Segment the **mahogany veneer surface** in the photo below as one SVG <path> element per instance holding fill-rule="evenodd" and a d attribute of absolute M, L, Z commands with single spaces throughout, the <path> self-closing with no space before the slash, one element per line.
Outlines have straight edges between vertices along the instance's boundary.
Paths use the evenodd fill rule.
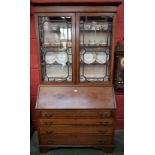
<path fill-rule="evenodd" d="M 116 107 L 114 96 L 113 89 L 112 87 L 87 87 L 69 86 L 65 87 L 61 86 L 41 86 L 39 89 L 38 99 L 37 102 L 36 108 L 39 109 L 98 109 L 102 108 L 107 109 L 112 109 Z"/>

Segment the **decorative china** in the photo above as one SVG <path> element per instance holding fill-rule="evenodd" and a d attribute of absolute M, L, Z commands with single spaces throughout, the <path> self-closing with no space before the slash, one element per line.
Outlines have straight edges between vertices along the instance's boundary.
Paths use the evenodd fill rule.
<path fill-rule="evenodd" d="M 106 45 L 107 44 L 106 40 L 100 40 L 99 44 L 102 45 Z"/>
<path fill-rule="evenodd" d="M 58 26 L 52 26 L 50 29 L 54 31 L 56 31 L 60 29 L 60 27 Z"/>
<path fill-rule="evenodd" d="M 94 53 L 88 53 L 88 52 L 84 54 L 84 61 L 86 64 L 90 64 L 94 62 L 96 59 L 96 54 Z"/>
<path fill-rule="evenodd" d="M 101 28 L 101 29 L 106 30 L 108 29 L 108 23 L 102 23 Z"/>
<path fill-rule="evenodd" d="M 67 53 L 65 52 L 59 52 L 57 56 L 57 57 L 56 61 L 60 64 L 62 64 L 62 66 L 65 66 L 67 61 L 68 61 L 67 57 Z"/>
<path fill-rule="evenodd" d="M 91 25 L 91 29 L 94 30 L 96 30 L 96 22 L 94 20 Z"/>
<path fill-rule="evenodd" d="M 48 23 L 49 22 L 45 22 L 44 25 L 44 30 L 47 31 L 48 31 L 49 28 Z"/>
<path fill-rule="evenodd" d="M 95 78 L 87 78 L 88 81 L 97 81 L 97 79 Z"/>
<path fill-rule="evenodd" d="M 91 42 L 89 42 L 90 47 L 92 45 L 93 45 L 97 44 L 95 42 L 95 40 Z"/>
<path fill-rule="evenodd" d="M 53 52 L 47 52 L 45 56 L 45 59 L 46 63 L 51 64 L 55 62 L 56 60 L 57 54 Z"/>
<path fill-rule="evenodd" d="M 64 81 L 64 79 L 62 78 L 55 78 L 55 81 L 58 82 Z"/>
<path fill-rule="evenodd" d="M 85 24 L 84 27 L 85 30 L 89 30 L 91 26 L 90 24 Z"/>
<path fill-rule="evenodd" d="M 109 58 L 108 54 L 107 56 L 105 52 L 98 52 L 96 56 L 96 61 L 101 64 L 107 63 L 106 62 Z"/>
<path fill-rule="evenodd" d="M 60 27 L 56 25 L 54 25 L 50 22 L 47 22 L 47 20 L 44 24 L 44 30 L 47 31 L 56 31 L 60 29 Z"/>

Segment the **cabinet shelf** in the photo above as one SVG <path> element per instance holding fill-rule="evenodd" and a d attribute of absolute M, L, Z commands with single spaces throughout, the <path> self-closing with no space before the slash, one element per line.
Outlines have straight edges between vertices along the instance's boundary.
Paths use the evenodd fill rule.
<path fill-rule="evenodd" d="M 82 61 L 81 60 L 80 64 L 89 65 L 105 65 L 110 63 L 107 62 L 103 63 L 99 63 L 95 61 L 95 62 L 89 64 Z"/>
<path fill-rule="evenodd" d="M 101 33 L 102 32 L 111 32 L 111 30 L 106 29 L 108 30 L 104 30 L 100 29 L 102 30 L 97 30 L 85 29 L 80 29 L 80 32 L 93 32 L 93 33 L 97 32 Z"/>
<path fill-rule="evenodd" d="M 92 48 L 105 47 L 111 47 L 111 45 L 89 45 L 85 44 L 81 44 L 79 45 L 83 48 L 84 47 L 88 48 Z"/>
<path fill-rule="evenodd" d="M 44 48 L 63 48 L 63 45 L 59 44 L 61 45 L 56 45 L 46 44 L 42 44 L 41 47 Z M 72 48 L 72 46 L 66 46 L 66 48 Z"/>
<path fill-rule="evenodd" d="M 108 61 L 104 63 L 99 63 L 95 61 L 95 62 L 89 64 L 82 61 L 80 61 L 80 64 L 89 65 L 103 65 L 107 64 L 108 66 L 109 62 Z M 45 65 L 50 65 L 48 66 L 53 65 L 63 65 L 57 62 L 51 63 L 42 62 L 42 66 Z M 72 62 L 67 61 L 66 64 L 68 65 L 72 65 Z"/>
<path fill-rule="evenodd" d="M 46 65 L 46 66 L 59 65 L 63 65 L 57 62 L 51 63 L 42 62 L 42 66 Z M 71 65 L 72 63 L 71 64 L 68 60 L 66 63 L 66 65 Z"/>

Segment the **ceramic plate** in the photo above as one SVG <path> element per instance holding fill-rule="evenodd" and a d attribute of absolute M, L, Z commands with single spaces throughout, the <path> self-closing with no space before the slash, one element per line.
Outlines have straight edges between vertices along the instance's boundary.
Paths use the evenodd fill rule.
<path fill-rule="evenodd" d="M 53 52 L 47 52 L 45 56 L 45 59 L 46 63 L 51 64 L 55 62 L 56 60 L 57 54 Z"/>
<path fill-rule="evenodd" d="M 90 64 L 94 62 L 96 59 L 96 54 L 94 53 L 88 53 L 88 52 L 84 54 L 84 61 L 86 64 Z"/>
<path fill-rule="evenodd" d="M 67 57 L 67 53 L 65 52 L 59 52 L 56 60 L 58 63 L 63 65 L 64 66 L 65 66 L 67 61 L 68 61 Z"/>
<path fill-rule="evenodd" d="M 97 56 L 96 57 L 96 61 L 101 64 L 102 64 L 106 63 L 109 58 L 108 54 L 106 59 L 106 53 L 104 52 L 98 52 Z"/>
<path fill-rule="evenodd" d="M 102 23 L 101 27 L 103 30 L 107 30 L 108 28 L 108 23 Z"/>

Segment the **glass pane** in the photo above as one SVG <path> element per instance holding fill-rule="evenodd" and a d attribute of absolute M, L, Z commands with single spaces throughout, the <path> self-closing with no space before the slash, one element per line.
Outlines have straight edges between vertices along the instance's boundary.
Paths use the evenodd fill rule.
<path fill-rule="evenodd" d="M 111 52 L 112 24 L 113 18 L 109 16 L 92 16 L 94 17 L 87 16 L 83 16 L 81 17 L 80 18 L 80 80 L 81 82 L 92 81 L 109 81 L 109 77 L 110 57 Z"/>
<path fill-rule="evenodd" d="M 42 75 L 42 79 L 45 81 L 72 81 L 72 40 L 71 36 L 72 32 L 72 24 L 71 17 L 65 17 L 61 16 L 63 17 L 38 17 L 39 19 L 39 32 L 40 36 L 41 54 Z"/>

